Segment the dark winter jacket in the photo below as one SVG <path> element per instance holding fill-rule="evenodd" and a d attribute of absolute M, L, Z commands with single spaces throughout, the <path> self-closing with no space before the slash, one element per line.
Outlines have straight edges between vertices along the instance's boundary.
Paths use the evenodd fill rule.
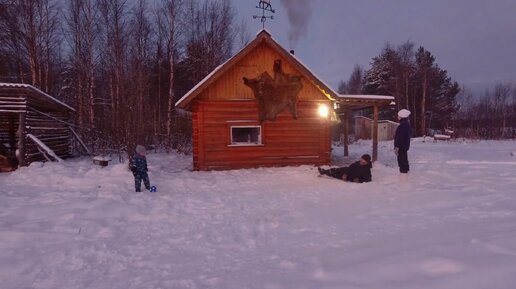
<path fill-rule="evenodd" d="M 410 147 L 410 140 L 412 133 L 410 125 L 407 118 L 404 118 L 400 120 L 400 124 L 397 128 L 395 133 L 394 142 L 394 147 L 396 147 L 403 151 L 408 151 Z"/>
<path fill-rule="evenodd" d="M 370 162 L 368 165 L 361 165 L 359 160 L 355 162 L 349 166 L 346 175 L 346 180 L 352 182 L 357 181 L 361 183 L 364 182 L 369 182 L 372 180 L 371 171 L 372 166 Z"/>
<path fill-rule="evenodd" d="M 134 175 L 144 175 L 148 172 L 147 166 L 146 157 L 137 153 L 132 157 L 132 158 L 130 162 L 130 168 Z"/>

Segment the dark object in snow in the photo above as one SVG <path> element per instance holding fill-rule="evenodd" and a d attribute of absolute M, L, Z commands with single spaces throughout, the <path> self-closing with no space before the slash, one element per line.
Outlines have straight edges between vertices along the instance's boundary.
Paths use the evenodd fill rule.
<path fill-rule="evenodd" d="M 150 188 L 150 192 L 154 193 L 157 192 L 157 187 L 155 186 L 151 186 Z"/>
<path fill-rule="evenodd" d="M 107 157 L 99 156 L 97 156 L 93 158 L 93 163 L 100 166 L 104 167 L 108 165 L 109 161 L 111 161 L 111 158 Z"/>
<path fill-rule="evenodd" d="M 436 134 L 434 135 L 434 139 L 435 141 L 442 140 L 450 140 L 451 138 L 451 136 L 450 135 Z"/>

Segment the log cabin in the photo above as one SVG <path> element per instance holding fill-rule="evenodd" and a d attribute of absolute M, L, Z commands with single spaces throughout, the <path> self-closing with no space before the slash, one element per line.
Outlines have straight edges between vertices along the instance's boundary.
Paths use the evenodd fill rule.
<path fill-rule="evenodd" d="M 266 30 L 261 30 L 255 39 L 234 56 L 214 70 L 180 99 L 176 104 L 176 110 L 189 112 L 192 120 L 193 166 L 195 170 L 235 169 L 268 166 L 311 165 L 328 165 L 331 161 L 331 122 L 336 119 L 335 108 L 346 113 L 353 110 L 369 107 L 374 107 L 377 116 L 378 108 L 391 102 L 393 97 L 350 97 L 337 94 L 291 53 L 278 44 Z"/>
<path fill-rule="evenodd" d="M 65 158 L 71 155 L 71 133 L 70 121 L 75 110 L 71 107 L 31 85 L 15 83 L 0 83 L 0 171 L 7 171 L 14 170 L 18 166 L 25 166 L 32 162 Z"/>

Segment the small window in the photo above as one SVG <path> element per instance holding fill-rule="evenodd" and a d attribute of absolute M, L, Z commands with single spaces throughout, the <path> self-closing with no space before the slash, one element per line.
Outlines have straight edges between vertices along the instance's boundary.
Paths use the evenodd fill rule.
<path fill-rule="evenodd" d="M 261 126 L 231 126 L 231 145 L 261 145 Z"/>

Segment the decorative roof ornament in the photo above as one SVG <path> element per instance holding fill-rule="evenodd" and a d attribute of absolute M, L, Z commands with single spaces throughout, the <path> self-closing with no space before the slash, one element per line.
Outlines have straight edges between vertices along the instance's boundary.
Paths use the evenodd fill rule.
<path fill-rule="evenodd" d="M 253 15 L 253 19 L 257 19 L 259 18 L 262 24 L 262 28 L 265 29 L 265 22 L 269 19 L 274 20 L 273 15 L 266 15 L 266 12 L 275 13 L 275 12 L 274 8 L 273 10 L 270 1 L 271 0 L 260 0 L 258 4 L 259 5 L 255 7 L 258 9 L 261 9 L 262 11 L 262 16 L 257 15 Z"/>

